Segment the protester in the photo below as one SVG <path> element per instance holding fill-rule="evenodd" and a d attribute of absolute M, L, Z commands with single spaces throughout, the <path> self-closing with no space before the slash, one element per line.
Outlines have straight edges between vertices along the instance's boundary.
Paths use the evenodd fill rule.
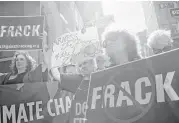
<path fill-rule="evenodd" d="M 14 55 L 12 61 L 10 68 L 11 68 L 11 72 L 6 74 L 6 72 L 3 76 L 3 80 L 2 83 L 3 85 L 8 84 L 15 84 L 22 83 L 27 79 L 29 79 L 27 75 L 28 73 L 29 72 L 33 70 L 36 66 L 36 61 L 27 53 L 29 52 L 21 51 L 16 51 Z"/>
<path fill-rule="evenodd" d="M 86 52 L 91 52 L 91 50 L 86 50 L 86 46 L 85 48 L 82 48 L 79 54 L 75 56 L 74 61 L 76 62 L 77 70 L 77 74 L 64 74 L 60 73 L 57 67 L 56 68 L 52 68 L 51 71 L 53 76 L 56 80 L 60 81 L 60 88 L 64 89 L 71 92 L 75 93 L 77 88 L 79 87 L 80 83 L 84 83 L 81 81 L 85 80 L 89 80 L 89 77 L 92 72 L 96 71 L 97 67 L 95 60 L 95 57 L 93 56 L 87 55 L 88 53 Z M 85 50 L 85 54 L 84 52 Z"/>
<path fill-rule="evenodd" d="M 152 49 L 152 54 L 151 52 L 150 56 L 157 54 L 158 54 L 172 50 L 174 48 L 173 44 L 173 40 L 172 40 L 170 31 L 164 30 L 157 30 L 153 32 L 152 32 L 149 37 L 147 41 L 147 44 L 150 49 L 151 51 Z M 166 99 L 166 103 L 167 101 L 168 105 L 160 105 L 160 112 L 166 112 L 167 110 L 167 118 L 163 121 L 168 122 L 170 122 L 177 123 L 179 118 L 178 117 L 178 108 L 175 108 L 179 106 L 179 104 L 177 103 L 173 103 L 167 98 L 169 97 L 165 97 Z M 158 111 L 156 108 L 156 111 L 154 110 L 156 112 L 158 112 Z M 172 118 L 172 119 L 170 118 L 171 116 Z M 155 107 L 157 108 L 159 107 Z M 166 111 L 163 111 L 164 110 Z"/>
<path fill-rule="evenodd" d="M 89 47 L 86 50 L 86 46 L 84 49 L 82 48 L 79 54 L 72 58 L 72 63 L 76 63 L 76 65 L 77 73 L 65 73 L 63 72 L 65 71 L 60 71 L 64 73 L 61 73 L 59 72 L 58 68 L 53 68 L 52 70 L 52 74 L 56 80 L 58 80 L 60 82 L 60 86 L 59 88 L 63 90 L 63 89 L 70 92 L 74 93 L 73 98 L 70 99 L 75 99 L 75 94 L 79 93 L 77 92 L 85 93 L 85 91 L 87 91 L 89 86 L 90 74 L 95 71 L 96 71 L 97 67 L 94 56 L 86 55 L 84 54 L 87 54 L 92 50 L 87 50 Z M 56 121 L 59 121 L 58 116 L 56 119 L 55 117 L 53 122 L 56 123 Z M 73 100 L 72 107 L 74 107 L 74 102 Z M 66 122 L 69 122 L 69 119 L 67 118 Z M 71 115 L 70 116 L 71 111 L 70 109 L 69 118 Z M 65 91 L 61 91 L 62 94 Z M 58 93 L 57 96 L 58 98 Z M 64 94 L 61 96 L 63 96 Z M 85 50 L 85 53 L 84 52 Z"/>
<path fill-rule="evenodd" d="M 152 32 L 149 37 L 147 42 L 148 46 L 152 49 L 153 53 L 154 54 L 158 54 L 164 52 L 169 51 L 173 49 L 173 41 L 171 37 L 170 31 L 162 30 L 157 30 L 153 32 Z"/>
<path fill-rule="evenodd" d="M 140 50 L 140 43 L 138 38 L 134 35 L 130 33 L 126 30 L 108 30 L 108 28 L 107 28 L 103 35 L 103 40 L 104 38 L 103 44 L 103 48 L 104 48 L 106 53 L 110 58 L 111 66 L 122 64 L 132 61 L 142 58 Z M 94 55 L 89 55 L 84 59 L 83 55 L 79 56 L 78 60 L 77 64 L 78 62 L 77 68 L 78 66 L 80 75 L 74 74 L 60 74 L 57 68 L 52 68 L 51 72 L 52 72 L 53 77 L 61 83 L 61 88 L 63 88 L 69 91 L 71 91 L 75 92 L 81 82 L 84 78 L 84 75 L 88 75 L 92 72 L 96 71 L 97 69 L 97 64 Z M 91 53 L 92 52 L 91 49 L 88 48 L 89 53 L 83 53 L 85 54 L 84 56 Z M 82 50 L 85 51 L 85 48 Z M 92 49 L 96 49 L 94 48 L 93 48 Z"/>
<path fill-rule="evenodd" d="M 11 68 L 12 72 L 8 74 L 6 73 L 1 76 L 2 84 L 13 84 L 22 83 L 39 82 L 47 82 L 49 80 L 48 67 L 49 61 L 48 63 L 49 56 L 43 56 L 47 54 L 46 52 L 48 47 L 47 42 L 47 33 L 45 32 L 43 32 L 41 36 L 39 38 L 43 40 L 42 42 L 43 46 L 43 50 L 41 56 L 42 54 L 42 63 L 41 63 L 38 65 L 37 65 L 35 60 L 27 53 L 29 52 L 23 51 L 17 51 L 15 54 L 13 59 L 12 60 Z M 19 61 L 21 63 L 24 65 L 25 65 L 24 68 L 26 71 L 20 74 L 16 73 L 18 72 L 13 73 L 15 72 L 13 71 L 17 71 L 16 64 L 17 61 L 15 61 L 16 57 L 18 58 L 19 57 L 23 60 L 24 58 L 24 61 Z M 27 70 L 25 66 L 27 65 Z"/>
<path fill-rule="evenodd" d="M 139 40 L 136 36 L 130 33 L 126 30 L 121 30 L 110 28 L 106 28 L 105 32 L 103 34 L 103 48 L 104 48 L 106 53 L 110 58 L 112 65 L 113 66 L 123 64 L 132 61 L 142 58 L 141 53 L 141 48 Z"/>

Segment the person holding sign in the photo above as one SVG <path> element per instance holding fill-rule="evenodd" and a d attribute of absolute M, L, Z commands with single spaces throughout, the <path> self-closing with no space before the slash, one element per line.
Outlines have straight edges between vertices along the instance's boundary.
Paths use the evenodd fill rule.
<path fill-rule="evenodd" d="M 169 51 L 173 49 L 173 41 L 171 37 L 170 31 L 162 30 L 157 30 L 153 32 L 152 32 L 149 37 L 147 43 L 148 46 L 150 46 L 148 47 L 152 49 L 153 53 L 154 54 L 158 54 L 164 52 Z"/>
<path fill-rule="evenodd" d="M 86 48 L 81 49 L 80 53 L 76 55 L 72 58 L 72 62 L 77 65 L 77 70 L 78 70 L 76 74 L 62 73 L 61 74 L 58 70 L 58 68 L 53 68 L 51 72 L 55 79 L 59 81 L 60 83 L 59 89 L 60 88 L 70 92 L 75 93 L 75 95 L 82 92 L 83 93 L 85 94 L 87 91 L 89 86 L 90 74 L 95 71 L 96 71 L 97 67 L 96 63 L 95 58 L 94 56 L 86 55 L 90 52 L 89 47 L 84 47 Z M 77 102 L 73 101 L 71 105 L 71 107 L 73 107 L 74 109 L 76 103 Z M 70 115 L 69 115 L 71 118 L 71 112 L 75 111 L 72 109 L 70 111 Z M 79 97 L 74 96 L 74 101 L 77 98 Z"/>
<path fill-rule="evenodd" d="M 140 43 L 138 38 L 134 35 L 133 35 L 126 30 L 117 30 L 106 28 L 105 32 L 103 34 L 103 48 L 104 48 L 106 53 L 110 58 L 112 65 L 113 66 L 123 64 L 132 61 L 142 58 L 142 56 L 140 50 Z"/>
<path fill-rule="evenodd" d="M 122 64 L 139 59 L 143 58 L 142 57 L 140 50 L 140 43 L 138 38 L 134 35 L 133 35 L 126 30 L 113 30 L 115 29 L 110 30 L 107 28 L 103 34 L 103 40 L 104 38 L 103 45 L 104 50 L 105 48 L 106 53 L 110 58 L 111 66 L 119 65 Z M 81 82 L 82 78 L 84 78 L 80 75 L 72 74 L 71 75 L 65 74 L 64 75 L 60 74 L 57 68 L 52 68 L 51 70 L 53 77 L 57 80 L 61 82 L 61 86 L 62 88 L 67 90 L 68 91 L 75 92 Z M 86 64 L 85 60 L 81 57 L 81 58 L 79 57 L 84 55 L 79 55 L 78 57 L 79 62 L 77 63 L 80 63 L 80 60 L 84 62 Z M 84 53 L 85 55 L 83 56 L 86 56 L 86 54 L 89 54 L 93 51 L 90 50 L 95 48 L 90 48 L 89 51 L 90 53 Z M 88 56 L 90 56 L 94 59 L 95 56 L 91 55 Z M 92 69 L 94 67 L 92 66 L 88 68 Z M 85 49 L 88 49 L 89 45 L 88 47 Z M 52 60 L 54 59 L 56 58 L 52 58 Z M 87 56 L 86 59 L 88 58 Z M 79 67 L 80 69 L 80 66 Z"/>
<path fill-rule="evenodd" d="M 89 79 L 90 72 L 91 73 L 95 71 L 96 71 L 97 67 L 96 63 L 95 58 L 94 56 L 86 55 L 88 51 L 91 52 L 89 51 L 91 50 L 86 50 L 86 46 L 85 48 L 83 48 L 79 54 L 74 56 L 73 59 L 74 57 L 73 61 L 75 61 L 77 66 L 78 72 L 80 74 L 61 74 L 58 69 L 59 68 L 53 68 L 52 67 L 51 72 L 53 76 L 56 80 L 60 81 L 61 85 L 60 83 L 60 88 L 61 88 L 68 91 L 75 93 L 80 84 L 85 79 Z M 85 50 L 85 54 L 84 52 Z"/>
<path fill-rule="evenodd" d="M 7 74 L 5 74 L 2 76 L 3 78 L 2 84 L 4 85 L 8 84 L 12 84 L 25 83 L 23 82 L 27 79 L 29 79 L 27 75 L 27 73 L 33 70 L 36 66 L 36 62 L 27 52 L 23 51 L 16 51 L 14 55 L 12 61 L 10 68 L 11 68 L 11 72 Z"/>
<path fill-rule="evenodd" d="M 157 30 L 153 32 L 152 32 L 149 37 L 147 41 L 147 44 L 149 48 L 153 51 L 153 54 L 152 53 L 149 55 L 153 55 L 162 53 L 169 51 L 173 49 L 174 49 L 172 37 L 171 39 L 171 33 L 170 31 L 162 30 Z M 170 101 L 168 97 L 167 96 L 165 97 L 168 104 L 169 105 L 159 106 L 164 108 L 163 109 L 167 108 L 168 113 L 169 111 L 168 116 L 169 118 L 166 120 L 169 120 L 170 119 L 170 122 L 178 122 L 179 118 L 178 113 L 179 115 L 178 106 L 179 108 L 179 103 L 177 102 L 173 103 L 175 102 Z M 171 119 L 170 118 L 171 116 L 173 118 Z M 169 122 L 169 121 L 165 121 L 168 122 Z"/>

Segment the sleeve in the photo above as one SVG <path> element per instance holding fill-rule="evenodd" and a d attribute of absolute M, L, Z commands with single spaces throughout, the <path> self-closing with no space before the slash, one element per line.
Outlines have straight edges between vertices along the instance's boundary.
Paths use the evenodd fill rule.
<path fill-rule="evenodd" d="M 83 79 L 83 76 L 78 74 L 61 74 L 61 82 L 60 87 L 65 90 L 68 91 L 73 92 L 71 93 L 75 93 L 77 89 L 81 83 Z"/>
<path fill-rule="evenodd" d="M 41 64 L 39 65 L 35 68 L 35 70 L 29 72 L 25 75 L 23 80 L 25 84 L 26 83 L 33 82 L 33 83 L 38 82 L 42 82 L 42 68 Z"/>
<path fill-rule="evenodd" d="M 7 73 L 0 73 L 0 85 L 3 85 L 5 80 L 7 79 L 9 74 Z"/>

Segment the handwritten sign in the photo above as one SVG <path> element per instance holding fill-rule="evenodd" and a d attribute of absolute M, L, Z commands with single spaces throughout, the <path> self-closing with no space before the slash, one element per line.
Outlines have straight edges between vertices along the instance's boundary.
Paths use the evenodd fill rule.
<path fill-rule="evenodd" d="M 93 27 L 89 27 L 91 28 L 87 28 L 85 34 L 81 33 L 81 31 L 69 33 L 65 34 L 58 38 L 54 44 L 53 45 L 53 49 L 52 58 L 56 59 L 55 60 L 55 62 L 53 62 L 53 66 L 59 66 L 71 64 L 71 57 L 74 55 L 79 53 L 81 49 L 92 43 L 94 43 L 99 42 L 98 37 L 98 35 L 97 28 Z"/>
<path fill-rule="evenodd" d="M 44 17 L 42 16 L 28 17 L 13 17 L 9 16 L 11 17 L 0 17 L 0 50 L 27 50 L 38 49 L 42 49 L 42 39 L 40 39 L 40 35 L 42 34 L 43 30 Z"/>

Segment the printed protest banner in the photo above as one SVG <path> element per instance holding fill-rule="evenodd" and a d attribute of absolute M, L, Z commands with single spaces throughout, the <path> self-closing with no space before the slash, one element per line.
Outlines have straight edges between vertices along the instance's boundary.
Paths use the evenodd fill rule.
<path fill-rule="evenodd" d="M 42 49 L 42 39 L 40 39 L 40 37 L 43 31 L 44 21 L 44 17 L 42 16 L 33 16 L 35 17 L 27 16 L 7 16 L 5 16 L 0 17 L 0 50 L 27 50 Z"/>
<path fill-rule="evenodd" d="M 78 121 L 75 120 L 75 117 L 78 117 L 78 114 L 72 114 L 75 116 L 71 118 L 72 123 L 80 123 L 83 121 L 83 123 L 132 123 L 169 123 L 167 122 L 174 123 L 179 122 L 179 109 L 178 111 L 179 103 L 179 82 L 178 84 L 179 66 L 178 67 L 179 57 L 178 59 L 179 49 L 169 52 L 151 57 L 126 64 L 95 73 L 91 74 L 91 79 L 89 92 L 86 96 L 88 97 L 87 102 L 87 109 L 85 120 Z M 79 94 L 79 99 L 74 101 L 78 102 L 83 101 L 85 96 L 81 96 L 81 99 Z M 78 111 L 76 105 L 76 112 Z M 83 102 L 80 103 L 83 104 Z"/>
<path fill-rule="evenodd" d="M 59 123 L 59 120 L 58 122 L 54 119 L 59 119 L 63 123 L 68 119 L 68 114 L 70 109 L 71 103 L 71 98 L 67 96 L 63 98 L 60 97 L 58 92 L 60 91 L 56 88 L 58 87 L 58 82 L 55 82 L 51 83 L 28 83 L 18 84 L 6 85 L 0 86 L 0 116 L 1 114 L 0 121 L 2 123 Z"/>
<path fill-rule="evenodd" d="M 70 112 L 70 116 L 69 119 L 70 117 L 69 123 L 85 123 L 87 119 L 86 118 L 87 105 L 87 101 L 88 97 L 87 98 L 88 93 L 89 83 L 91 81 L 87 80 L 82 80 L 82 81 L 77 90 L 75 94 L 74 99 L 73 99 L 71 108 Z"/>
<path fill-rule="evenodd" d="M 89 27 L 91 28 L 87 28 L 85 33 L 81 33 L 81 31 L 69 33 L 67 33 L 58 38 L 54 44 L 53 45 L 53 51 L 52 55 L 54 61 L 53 62 L 53 67 L 58 66 L 58 67 L 60 66 L 67 65 L 71 64 L 71 57 L 79 53 L 81 49 L 81 48 L 85 47 L 90 44 L 94 43 L 99 42 L 98 36 L 97 29 L 96 27 Z"/>

